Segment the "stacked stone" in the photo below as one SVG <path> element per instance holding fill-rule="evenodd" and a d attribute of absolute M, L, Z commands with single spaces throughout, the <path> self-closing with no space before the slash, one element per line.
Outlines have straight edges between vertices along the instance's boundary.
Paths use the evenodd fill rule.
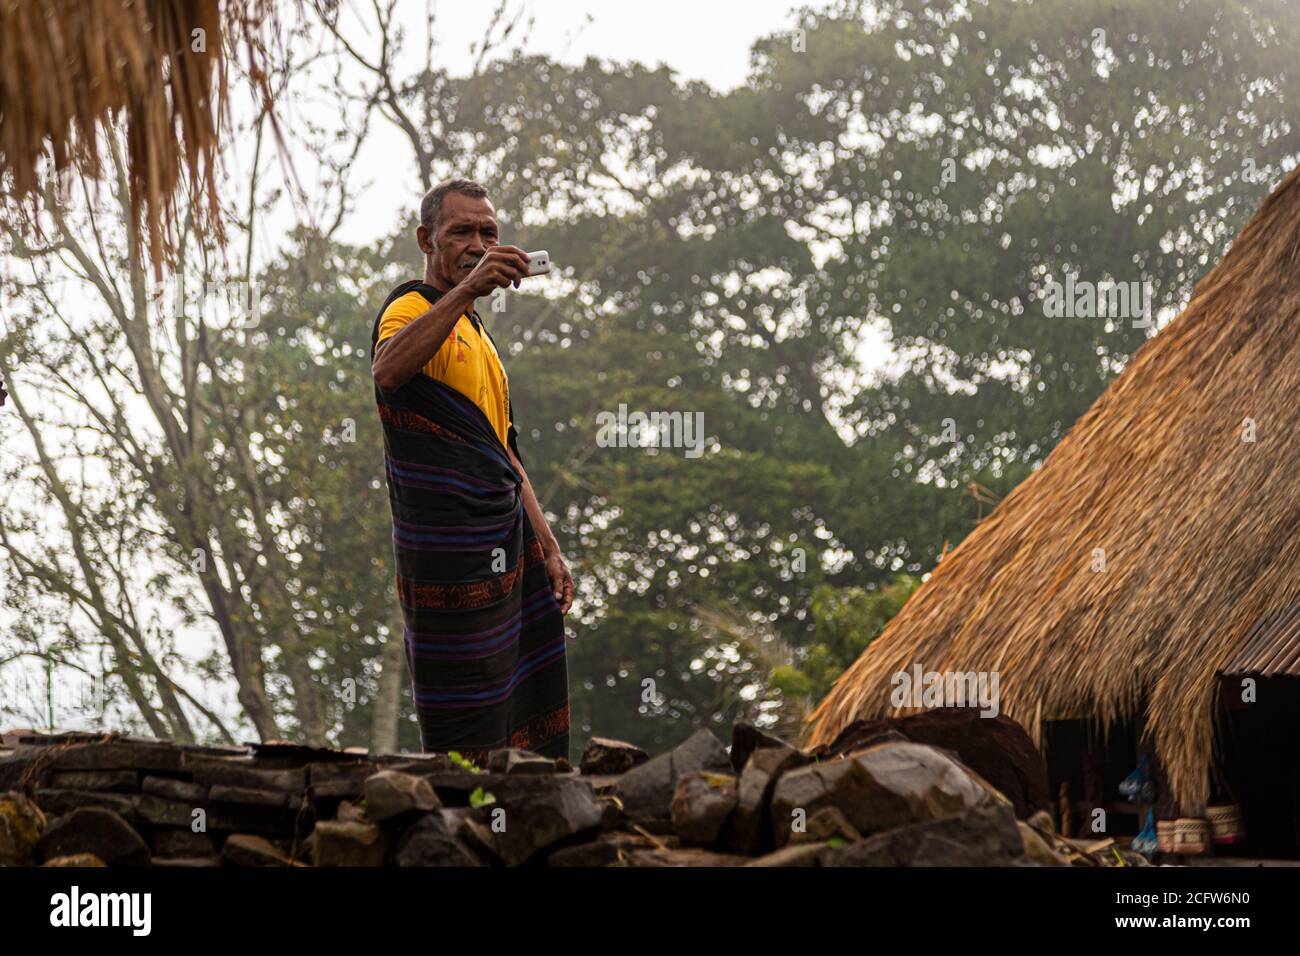
<path fill-rule="evenodd" d="M 445 755 L 378 755 L 274 743 L 236 747 L 193 746 L 119 735 L 44 735 L 21 732 L 0 736 L 0 865 L 315 866 L 451 866 L 526 865 L 574 866 L 1062 864 L 1016 815 L 1011 802 L 946 750 L 909 741 L 898 732 L 879 736 L 848 754 L 808 753 L 742 724 L 734 727 L 731 751 L 705 729 L 654 760 L 630 744 L 593 737 L 578 768 L 525 751 L 499 750 L 490 755 L 486 771 L 476 771 Z"/>

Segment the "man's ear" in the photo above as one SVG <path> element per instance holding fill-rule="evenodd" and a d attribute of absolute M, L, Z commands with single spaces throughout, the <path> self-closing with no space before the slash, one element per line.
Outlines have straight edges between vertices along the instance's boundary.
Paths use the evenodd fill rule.
<path fill-rule="evenodd" d="M 427 254 L 431 254 L 435 252 L 435 246 L 432 236 L 423 224 L 417 227 L 417 242 L 421 251 Z"/>

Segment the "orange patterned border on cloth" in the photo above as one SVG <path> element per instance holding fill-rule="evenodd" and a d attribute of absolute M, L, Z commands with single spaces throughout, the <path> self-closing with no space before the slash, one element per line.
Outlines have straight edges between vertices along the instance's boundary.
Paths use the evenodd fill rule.
<path fill-rule="evenodd" d="M 399 429 L 422 431 L 465 444 L 466 439 L 441 425 L 429 419 L 412 412 L 400 409 L 395 409 L 383 404 L 378 404 L 379 416 L 383 422 Z"/>
<path fill-rule="evenodd" d="M 535 538 L 525 543 L 523 561 L 511 570 L 495 578 L 486 581 L 451 584 L 413 584 L 398 574 L 395 579 L 400 602 L 407 607 L 441 609 L 462 609 L 479 607 L 501 598 L 512 591 L 523 571 L 534 564 L 545 561 L 545 556 L 540 542 Z"/>

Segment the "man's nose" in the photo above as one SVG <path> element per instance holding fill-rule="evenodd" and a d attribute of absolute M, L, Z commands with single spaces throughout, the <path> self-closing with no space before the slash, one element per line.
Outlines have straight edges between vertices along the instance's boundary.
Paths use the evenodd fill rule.
<path fill-rule="evenodd" d="M 481 256 L 487 252 L 488 246 L 479 235 L 474 235 L 471 239 L 466 252 L 477 256 Z"/>

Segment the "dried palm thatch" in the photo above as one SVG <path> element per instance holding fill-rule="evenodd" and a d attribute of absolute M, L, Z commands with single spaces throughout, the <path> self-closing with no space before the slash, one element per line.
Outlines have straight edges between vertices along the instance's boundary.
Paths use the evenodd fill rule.
<path fill-rule="evenodd" d="M 147 242 L 155 266 L 165 254 L 176 225 L 175 196 L 183 187 L 194 201 L 195 231 L 220 239 L 221 223 L 217 198 L 216 154 L 219 135 L 226 120 L 227 52 L 242 42 L 255 83 L 265 91 L 257 29 L 267 14 L 261 0 L 0 0 L 0 176 L 16 197 L 30 197 L 42 188 L 42 174 L 50 161 L 57 173 L 77 168 L 96 180 L 105 166 L 105 143 L 101 135 L 113 123 L 125 121 L 127 178 L 137 242 Z"/>
<path fill-rule="evenodd" d="M 1254 214 L 1222 260 L 1200 281 L 1186 309 L 1142 348 L 1033 475 L 1020 484 L 938 567 L 882 634 L 844 674 L 808 720 L 808 744 L 828 742 L 851 721 L 907 711 L 890 706 L 891 676 L 921 663 L 926 671 L 998 671 L 1002 712 L 1021 722 L 1041 745 L 1045 720 L 1089 718 L 1105 728 L 1142 711 L 1176 797 L 1187 808 L 1205 804 L 1218 674 L 1262 616 L 1300 597 L 1300 303 L 1300 170 L 1294 170 Z M 1104 551 L 1105 571 L 1093 571 Z"/>

